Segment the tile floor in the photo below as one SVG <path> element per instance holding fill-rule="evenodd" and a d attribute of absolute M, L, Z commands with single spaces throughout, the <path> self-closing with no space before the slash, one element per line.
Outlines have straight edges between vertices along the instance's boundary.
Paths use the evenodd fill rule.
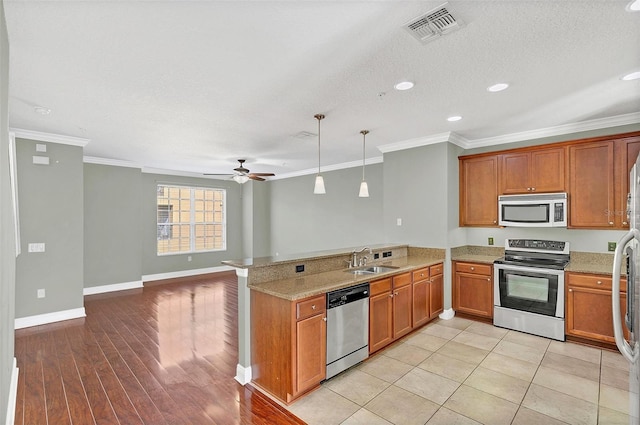
<path fill-rule="evenodd" d="M 456 317 L 450 320 L 437 320 L 372 357 L 365 362 L 323 383 L 320 388 L 289 406 L 289 410 L 311 425 L 383 425 L 394 424 L 398 425 L 535 424 L 628 424 L 628 365 L 619 353 L 534 336 Z"/>

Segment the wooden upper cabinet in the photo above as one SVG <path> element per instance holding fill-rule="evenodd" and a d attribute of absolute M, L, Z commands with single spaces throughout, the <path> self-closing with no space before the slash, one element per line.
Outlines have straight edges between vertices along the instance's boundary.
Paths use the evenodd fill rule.
<path fill-rule="evenodd" d="M 565 147 L 556 147 L 558 148 L 536 150 L 521 152 L 514 152 L 500 155 L 500 194 L 540 193 L 559 192 L 565 192 Z"/>
<path fill-rule="evenodd" d="M 498 155 L 460 158 L 459 163 L 460 183 L 460 211 L 459 222 L 460 226 L 492 227 L 497 226 L 498 214 L 497 202 L 498 190 Z"/>
<path fill-rule="evenodd" d="M 614 190 L 614 141 L 604 141 L 578 144 L 569 146 L 569 177 L 570 185 L 569 208 L 569 227 L 590 228 L 611 228 L 615 226 Z"/>
<path fill-rule="evenodd" d="M 614 226 L 619 228 L 628 229 L 629 225 L 626 215 L 627 201 L 627 196 L 630 191 L 629 184 L 629 174 L 631 169 L 635 163 L 636 159 L 640 153 L 640 136 L 634 136 L 632 137 L 622 138 L 615 141 L 615 148 L 614 154 L 617 160 L 616 165 L 617 169 L 615 175 L 615 186 L 616 190 L 615 197 Z"/>

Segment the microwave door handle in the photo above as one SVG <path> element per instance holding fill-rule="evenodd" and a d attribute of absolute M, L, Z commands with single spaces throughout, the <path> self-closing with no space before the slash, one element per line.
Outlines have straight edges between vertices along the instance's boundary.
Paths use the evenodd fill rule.
<path fill-rule="evenodd" d="M 620 279 L 623 253 L 626 245 L 635 238 L 640 240 L 640 234 L 637 229 L 633 229 L 628 232 L 618 241 L 614 255 L 612 287 L 612 307 L 614 335 L 616 344 L 619 350 L 622 354 L 629 362 L 634 363 L 638 361 L 640 351 L 637 347 L 631 347 L 628 341 L 625 340 L 622 327 L 620 303 Z M 627 281 L 631 280 L 629 275 Z"/>

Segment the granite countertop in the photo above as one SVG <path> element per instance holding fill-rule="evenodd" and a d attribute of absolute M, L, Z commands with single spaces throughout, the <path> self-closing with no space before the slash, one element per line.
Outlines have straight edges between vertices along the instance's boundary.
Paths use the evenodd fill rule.
<path fill-rule="evenodd" d="M 504 256 L 504 247 L 485 246 L 481 246 L 465 245 L 467 246 L 456 247 L 451 249 L 451 261 L 462 261 L 480 263 L 489 264 L 493 264 L 494 261 Z"/>
<path fill-rule="evenodd" d="M 613 254 L 581 252 L 574 252 L 572 251 L 570 255 L 570 262 L 564 271 L 568 272 L 612 275 L 613 265 Z M 623 262 L 622 273 L 624 276 L 626 273 L 625 262 Z"/>
<path fill-rule="evenodd" d="M 398 268 L 388 272 L 364 275 L 356 275 L 348 272 L 348 269 L 335 270 L 293 278 L 260 283 L 255 285 L 249 284 L 250 289 L 269 294 L 281 298 L 292 300 L 297 300 L 366 282 L 376 280 L 400 273 L 406 272 L 443 262 L 444 258 L 440 257 L 418 256 L 408 256 L 391 260 L 371 262 L 367 266 L 386 265 Z"/>

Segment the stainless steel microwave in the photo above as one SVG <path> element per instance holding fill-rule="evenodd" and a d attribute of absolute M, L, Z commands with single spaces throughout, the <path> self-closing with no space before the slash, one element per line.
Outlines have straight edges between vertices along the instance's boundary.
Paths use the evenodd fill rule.
<path fill-rule="evenodd" d="M 499 225 L 503 226 L 518 227 L 567 227 L 567 193 L 547 193 L 542 194 L 504 195 L 498 197 L 499 213 Z"/>

